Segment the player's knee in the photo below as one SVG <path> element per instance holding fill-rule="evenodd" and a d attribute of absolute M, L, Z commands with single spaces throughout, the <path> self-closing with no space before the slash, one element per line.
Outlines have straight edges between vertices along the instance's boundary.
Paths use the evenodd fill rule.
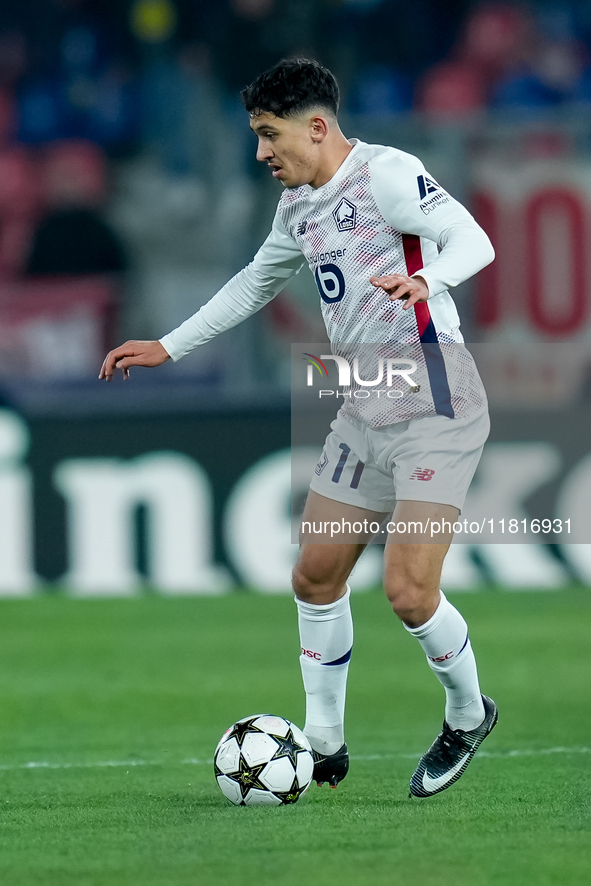
<path fill-rule="evenodd" d="M 438 604 L 439 589 L 432 588 L 430 583 L 421 581 L 420 579 L 404 577 L 390 579 L 385 585 L 386 594 L 396 615 L 406 624 L 411 627 L 417 627 L 426 622 L 432 615 Z"/>
<path fill-rule="evenodd" d="M 326 574 L 325 570 L 308 565 L 296 564 L 292 574 L 292 587 L 297 598 L 305 602 L 314 603 L 331 602 L 339 597 L 342 591 L 342 582 L 335 581 L 333 577 Z"/>

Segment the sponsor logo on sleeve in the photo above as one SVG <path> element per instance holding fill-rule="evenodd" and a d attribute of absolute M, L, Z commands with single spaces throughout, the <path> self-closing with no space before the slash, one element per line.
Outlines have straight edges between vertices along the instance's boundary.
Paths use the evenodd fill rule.
<path fill-rule="evenodd" d="M 417 178 L 417 182 L 421 201 L 425 200 L 428 195 L 437 192 L 441 189 L 438 183 L 424 175 L 419 175 Z"/>
<path fill-rule="evenodd" d="M 420 199 L 420 207 L 422 212 L 427 215 L 433 211 L 439 206 L 444 204 L 450 201 L 450 197 L 441 187 L 436 181 L 424 175 L 418 175 L 417 181 Z"/>

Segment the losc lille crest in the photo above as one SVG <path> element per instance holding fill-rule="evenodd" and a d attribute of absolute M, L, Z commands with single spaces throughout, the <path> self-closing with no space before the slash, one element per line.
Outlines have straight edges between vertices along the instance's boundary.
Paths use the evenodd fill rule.
<path fill-rule="evenodd" d="M 354 229 L 356 225 L 356 218 L 357 210 L 354 204 L 345 198 L 343 198 L 333 212 L 333 216 L 336 222 L 337 227 L 340 232 L 346 232 Z"/>

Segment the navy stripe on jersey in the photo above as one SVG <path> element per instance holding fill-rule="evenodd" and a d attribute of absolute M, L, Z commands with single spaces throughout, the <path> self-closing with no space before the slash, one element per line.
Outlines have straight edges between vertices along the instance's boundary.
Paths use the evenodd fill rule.
<path fill-rule="evenodd" d="M 444 360 L 431 314 L 427 302 L 417 302 L 414 307 L 420 343 L 422 343 L 435 409 L 437 413 L 451 418 L 455 416 L 451 400 L 451 393 Z M 408 275 L 417 274 L 423 267 L 420 239 L 419 235 L 403 234 L 403 246 Z"/>
<path fill-rule="evenodd" d="M 433 400 L 437 413 L 454 419 L 455 415 L 451 401 L 451 394 L 444 360 L 439 343 L 428 341 L 422 344 L 422 348 L 427 368 Z"/>

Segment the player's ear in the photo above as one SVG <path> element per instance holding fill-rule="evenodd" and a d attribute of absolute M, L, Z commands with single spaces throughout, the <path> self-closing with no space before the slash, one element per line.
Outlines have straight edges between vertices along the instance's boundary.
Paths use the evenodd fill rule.
<path fill-rule="evenodd" d="M 319 144 L 325 139 L 329 131 L 329 125 L 328 121 L 324 116 L 316 115 L 311 118 L 309 123 L 312 140 L 316 143 Z"/>

